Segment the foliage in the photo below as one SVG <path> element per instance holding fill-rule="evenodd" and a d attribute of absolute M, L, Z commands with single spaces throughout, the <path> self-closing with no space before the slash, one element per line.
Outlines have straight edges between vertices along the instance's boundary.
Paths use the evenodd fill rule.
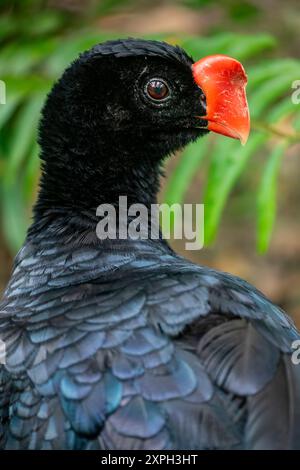
<path fill-rule="evenodd" d="M 265 252 L 269 244 L 274 223 L 276 210 L 276 184 L 281 160 L 280 156 L 293 144 L 300 141 L 300 134 L 294 125 L 300 109 L 291 100 L 291 85 L 300 74 L 300 61 L 295 59 L 271 59 L 259 58 L 268 49 L 277 47 L 272 37 L 262 35 L 252 36 L 239 36 L 231 34 L 221 34 L 212 38 L 195 38 L 183 41 L 183 46 L 196 57 L 207 54 L 222 53 L 234 56 L 245 63 L 249 81 L 248 86 L 248 94 L 252 125 L 251 135 L 246 146 L 241 148 L 238 142 L 213 136 L 208 139 L 193 144 L 184 152 L 178 165 L 170 179 L 166 192 L 167 203 L 182 202 L 186 191 L 194 175 L 198 170 L 205 157 L 209 158 L 209 167 L 202 201 L 205 205 L 205 239 L 207 244 L 214 242 L 223 211 L 229 196 L 243 171 L 247 171 L 247 162 L 258 153 L 266 154 L 267 159 L 257 194 L 257 244 L 259 252 Z M 291 129 L 287 131 L 281 130 L 281 123 L 288 118 Z"/>
<path fill-rule="evenodd" d="M 268 35 L 243 35 L 228 33 L 219 33 L 209 37 L 159 37 L 179 44 L 196 58 L 215 53 L 222 53 L 234 56 L 245 64 L 249 79 L 248 88 L 253 130 L 247 145 L 243 148 L 235 141 L 212 136 L 188 147 L 181 156 L 166 188 L 165 199 L 167 203 L 184 202 L 185 192 L 206 158 L 209 162 L 203 198 L 205 209 L 205 225 L 206 243 L 211 243 L 215 238 L 222 214 L 230 194 L 237 183 L 241 174 L 247 171 L 247 162 L 257 154 L 263 152 L 267 157 L 257 194 L 257 231 L 259 251 L 264 252 L 268 248 L 276 213 L 276 185 L 282 159 L 288 147 L 300 140 L 298 109 L 291 101 L 291 83 L 300 77 L 300 61 L 295 59 L 274 59 L 265 57 L 269 50 L 276 50 L 276 41 Z M 56 10 L 45 11 L 32 6 L 38 3 L 26 0 L 21 9 L 11 16 L 8 9 L 0 21 L 0 78 L 5 81 L 7 88 L 7 105 L 0 105 L 0 206 L 4 235 L 12 251 L 18 249 L 23 241 L 30 218 L 30 208 L 35 197 L 39 171 L 38 152 L 36 141 L 36 130 L 41 106 L 49 89 L 67 64 L 85 49 L 112 36 L 101 32 L 91 20 L 91 13 L 101 14 L 114 7 L 115 1 L 101 2 L 103 11 L 89 9 L 84 22 L 75 15 Z M 28 7 L 28 15 L 35 15 L 35 21 L 31 23 L 23 12 L 25 2 Z M 280 123 L 287 119 L 291 128 L 286 132 Z"/>

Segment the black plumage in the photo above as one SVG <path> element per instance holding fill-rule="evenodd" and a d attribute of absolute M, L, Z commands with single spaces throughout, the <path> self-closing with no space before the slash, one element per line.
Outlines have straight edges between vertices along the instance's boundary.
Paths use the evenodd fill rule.
<path fill-rule="evenodd" d="M 192 60 L 179 48 L 153 41 L 123 40 L 102 44 L 83 54 L 66 71 L 50 93 L 45 106 L 40 130 L 41 158 L 43 162 L 41 185 L 33 222 L 24 245 L 16 258 L 14 270 L 1 303 L 0 336 L 6 347 L 5 364 L 0 366 L 0 447 L 6 449 L 187 449 L 300 448 L 300 368 L 291 362 L 291 343 L 300 336 L 290 319 L 253 287 L 239 278 L 193 264 L 175 254 L 164 240 L 99 240 L 96 235 L 96 208 L 102 201 L 116 204 L 120 195 L 127 195 L 129 202 L 156 203 L 162 159 L 208 131 L 195 128 L 195 116 L 203 115 L 202 91 L 194 83 L 191 72 Z M 148 103 L 141 94 L 142 83 L 151 76 L 165 78 L 172 87 L 172 101 L 164 106 Z"/>

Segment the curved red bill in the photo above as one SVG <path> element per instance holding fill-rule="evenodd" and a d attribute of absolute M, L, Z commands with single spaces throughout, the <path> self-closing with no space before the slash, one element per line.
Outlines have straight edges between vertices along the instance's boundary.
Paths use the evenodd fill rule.
<path fill-rule="evenodd" d="M 238 139 L 245 145 L 248 138 L 250 130 L 250 117 L 245 88 L 247 83 L 247 76 L 241 63 L 230 57 L 223 55 L 214 55 L 203 58 L 192 65 L 192 69 L 195 82 L 203 91 L 206 97 L 206 104 L 207 106 L 206 115 L 201 118 L 208 120 L 208 129 L 223 135 Z"/>

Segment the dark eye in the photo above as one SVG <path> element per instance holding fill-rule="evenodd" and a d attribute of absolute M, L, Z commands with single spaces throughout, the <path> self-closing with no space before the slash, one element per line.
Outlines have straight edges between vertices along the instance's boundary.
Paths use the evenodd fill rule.
<path fill-rule="evenodd" d="M 159 79 L 152 79 L 147 83 L 146 88 L 146 92 L 149 97 L 153 100 L 158 101 L 163 100 L 168 97 L 169 93 L 169 89 L 167 85 L 163 80 Z"/>

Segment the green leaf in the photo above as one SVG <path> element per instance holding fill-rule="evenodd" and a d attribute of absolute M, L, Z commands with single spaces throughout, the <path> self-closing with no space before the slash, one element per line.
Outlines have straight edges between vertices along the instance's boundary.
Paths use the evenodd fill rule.
<path fill-rule="evenodd" d="M 245 167 L 248 160 L 264 143 L 267 139 L 267 134 L 255 133 L 249 137 L 246 147 L 241 147 L 239 142 L 226 141 L 220 138 L 211 156 L 211 164 L 209 170 L 207 183 L 204 195 L 205 215 L 205 244 L 211 244 L 215 239 L 217 230 L 222 213 L 229 194 L 242 171 Z"/>
<path fill-rule="evenodd" d="M 267 251 L 270 241 L 273 229 L 276 213 L 276 208 L 277 182 L 280 166 L 286 147 L 286 143 L 281 143 L 275 147 L 270 155 L 264 171 L 258 193 L 258 208 L 257 231 L 257 246 L 259 253 L 264 253 Z"/>
<path fill-rule="evenodd" d="M 24 177 L 22 187 L 23 185 L 23 192 L 26 202 L 31 203 L 33 198 L 35 195 L 37 187 L 38 177 L 39 173 L 40 163 L 38 156 L 39 152 L 39 145 L 35 142 L 31 151 L 30 155 L 28 159 L 24 173 Z"/>
<path fill-rule="evenodd" d="M 10 96 L 14 97 L 13 96 L 21 94 L 23 98 L 27 97 L 30 99 L 38 93 L 44 94 L 44 98 L 47 93 L 53 85 L 53 79 L 41 76 L 34 75 L 28 74 L 25 80 L 23 76 L 19 77 L 9 75 L 2 78 L 6 81 L 7 101 L 10 101 Z"/>
<path fill-rule="evenodd" d="M 296 107 L 290 99 L 285 99 L 274 106 L 268 114 L 266 118 L 266 121 L 271 123 L 275 123 L 292 114 L 298 111 Z"/>
<path fill-rule="evenodd" d="M 210 144 L 210 140 L 206 138 L 207 139 L 196 142 L 189 145 L 182 154 L 177 165 L 170 178 L 165 192 L 164 199 L 167 204 L 171 205 L 174 203 L 182 203 L 184 199 L 184 195 L 201 163 L 206 154 Z"/>
<path fill-rule="evenodd" d="M 237 143 L 230 141 L 224 141 L 218 136 L 219 140 L 211 156 L 211 164 L 209 170 L 204 198 L 205 210 L 205 239 L 207 244 L 212 243 L 215 238 L 222 213 L 229 195 L 240 175 L 245 168 L 249 158 L 259 150 L 269 138 L 269 133 L 267 130 L 263 132 L 253 132 L 250 137 L 245 147 L 241 148 Z M 266 121 L 272 123 L 289 115 L 295 111 L 295 106 L 288 100 L 284 100 L 272 108 L 265 117 Z"/>
<path fill-rule="evenodd" d="M 15 33 L 15 24 L 11 19 L 10 15 L 6 14 L 5 15 L 2 11 L 2 14 L 0 18 L 0 40 L 6 39 L 8 37 L 12 34 Z"/>
<path fill-rule="evenodd" d="M 292 72 L 285 74 L 280 75 L 262 84 L 257 91 L 253 94 L 249 100 L 249 104 L 251 111 L 251 117 L 258 118 L 265 111 L 267 107 L 273 103 L 278 99 L 284 94 L 288 92 L 291 94 L 291 83 L 297 78 L 296 71 L 292 71 Z M 300 72 L 300 66 L 299 68 L 299 74 Z"/>
<path fill-rule="evenodd" d="M 79 54 L 90 48 L 96 44 L 109 39 L 117 38 L 121 38 L 122 34 L 114 33 L 116 34 L 108 33 L 104 34 L 100 32 L 88 30 L 81 30 L 81 32 L 76 34 L 76 36 L 72 35 L 66 38 L 65 38 L 63 47 L 58 47 L 53 54 L 49 57 L 45 66 L 47 73 L 54 76 L 60 75 L 66 66 L 67 66 L 79 56 Z"/>
<path fill-rule="evenodd" d="M 7 123 L 12 116 L 16 109 L 22 98 L 22 94 L 21 93 L 17 93 L 13 96 L 11 96 L 7 97 L 7 101 L 5 105 L 0 105 L 0 136 L 1 134 L 1 130 L 3 126 Z"/>
<path fill-rule="evenodd" d="M 295 73 L 299 73 L 299 61 L 289 58 L 285 59 L 281 58 L 282 59 L 271 60 L 267 60 L 262 63 L 257 63 L 253 66 L 247 67 L 248 83 L 247 87 L 247 91 L 250 92 L 256 89 L 262 83 L 270 79 L 279 75 L 295 71 Z"/>
<path fill-rule="evenodd" d="M 268 49 L 272 49 L 276 46 L 276 42 L 275 38 L 269 35 L 263 35 L 261 34 L 257 36 L 242 36 L 232 41 L 232 44 L 229 50 L 230 55 L 240 60 L 245 60 L 258 55 L 260 53 Z"/>
<path fill-rule="evenodd" d="M 24 29 L 23 33 L 27 36 L 37 36 L 41 37 L 43 35 L 47 35 L 55 32 L 62 26 L 64 21 L 62 13 L 58 11 L 48 10 L 44 12 L 39 12 L 38 17 L 38 21 L 32 22 L 24 22 Z"/>
<path fill-rule="evenodd" d="M 16 182 L 12 185 L 8 186 L 3 186 L 1 192 L 2 196 L 1 200 L 2 210 L 2 224 L 5 238 L 12 253 L 15 253 L 21 246 L 24 241 L 28 224 L 27 210 L 22 197 L 22 193 L 20 190 L 18 182 Z"/>
<path fill-rule="evenodd" d="M 299 132 L 300 130 L 300 114 L 299 111 L 294 121 L 294 126 L 295 130 Z M 300 105 L 300 104 L 296 105 L 294 103 L 294 108 L 299 107 Z"/>
<path fill-rule="evenodd" d="M 21 75 L 26 76 L 30 70 L 38 64 L 41 64 L 45 59 L 54 50 L 56 43 L 52 38 L 48 40 L 42 40 L 26 43 L 18 43 L 20 42 L 9 43 L 1 50 L 0 65 L 0 73 L 1 77 L 9 75 L 19 76 Z"/>
<path fill-rule="evenodd" d="M 14 124 L 14 131 L 10 140 L 10 145 L 8 153 L 8 160 L 5 178 L 5 184 L 10 185 L 15 178 L 16 172 L 24 160 L 29 150 L 36 138 L 37 128 L 37 124 L 42 104 L 45 96 L 39 94 L 35 96 L 24 105 L 18 114 L 16 122 Z"/>
<path fill-rule="evenodd" d="M 233 38 L 231 33 L 224 33 L 213 36 L 205 38 L 201 37 L 187 37 L 183 38 L 179 41 L 181 46 L 191 55 L 197 60 L 204 56 L 213 54 L 217 53 L 221 53 L 228 50 Z"/>
<path fill-rule="evenodd" d="M 234 56 L 240 60 L 244 60 L 254 56 L 261 52 L 273 47 L 277 44 L 273 36 L 261 34 L 257 36 L 241 35 L 230 33 L 222 33 L 209 37 L 196 37 L 182 38 L 180 45 L 190 53 L 195 59 L 203 57 L 207 55 L 216 54 L 228 54 Z"/>

